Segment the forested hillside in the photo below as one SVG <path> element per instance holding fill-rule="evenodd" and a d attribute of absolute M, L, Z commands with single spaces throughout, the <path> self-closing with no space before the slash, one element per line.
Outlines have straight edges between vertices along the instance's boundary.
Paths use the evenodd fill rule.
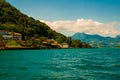
<path fill-rule="evenodd" d="M 85 43 L 79 42 L 81 41 L 73 40 L 69 37 L 68 38 L 62 34 L 57 32 L 53 30 L 47 25 L 45 23 L 38 21 L 40 20 L 35 20 L 35 19 L 26 15 L 22 13 L 17 9 L 13 6 L 4 0 L 0 0 L 0 30 L 11 32 L 15 32 L 23 34 L 22 35 L 22 40 L 20 41 L 13 41 L 13 43 L 17 45 L 18 44 L 19 44 L 23 47 L 27 47 L 25 46 L 32 48 L 30 47 L 34 48 L 43 46 L 43 42 L 47 39 L 52 39 L 59 44 L 53 44 L 56 45 L 62 45 L 62 43 L 66 43 L 70 46 L 68 47 L 91 47 Z M 10 42 L 7 42 L 11 44 L 11 39 Z"/>
<path fill-rule="evenodd" d="M 40 36 L 44 36 L 50 38 L 57 38 L 59 36 L 63 36 L 62 34 L 58 33 L 53 30 L 49 28 L 49 26 L 44 23 L 43 23 L 38 20 L 33 19 L 32 17 L 28 17 L 28 16 L 22 13 L 14 7 L 8 3 L 4 0 L 0 0 L 0 30 L 5 30 L 17 32 L 22 33 L 24 39 L 24 36 L 28 36 L 30 37 L 35 35 L 33 34 L 38 34 Z"/>

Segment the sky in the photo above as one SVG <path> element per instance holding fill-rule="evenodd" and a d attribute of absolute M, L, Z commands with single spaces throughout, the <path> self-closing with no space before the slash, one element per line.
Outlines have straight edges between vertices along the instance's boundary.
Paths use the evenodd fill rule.
<path fill-rule="evenodd" d="M 53 29 L 57 31 L 66 35 L 66 36 L 70 36 L 77 32 L 82 32 L 90 34 L 98 34 L 104 36 L 111 36 L 113 37 L 120 34 L 120 0 L 5 0 L 14 6 L 18 9 L 23 13 L 27 14 L 29 16 L 46 23 L 48 25 Z"/>

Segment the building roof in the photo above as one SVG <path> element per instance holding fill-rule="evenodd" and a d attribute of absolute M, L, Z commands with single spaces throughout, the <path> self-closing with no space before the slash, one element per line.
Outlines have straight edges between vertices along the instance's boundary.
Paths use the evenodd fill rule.
<path fill-rule="evenodd" d="M 8 31 L 0 30 L 0 34 L 5 35 L 9 34 L 8 33 Z"/>
<path fill-rule="evenodd" d="M 21 36 L 22 34 L 14 32 L 10 32 L 7 34 L 12 35 L 17 35 Z"/>

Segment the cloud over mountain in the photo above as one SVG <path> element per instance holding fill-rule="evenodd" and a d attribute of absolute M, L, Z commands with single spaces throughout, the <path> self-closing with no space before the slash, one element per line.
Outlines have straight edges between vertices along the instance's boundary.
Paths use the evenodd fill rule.
<path fill-rule="evenodd" d="M 54 22 L 50 21 L 46 21 L 42 20 L 41 21 L 46 23 L 48 25 L 53 29 L 66 35 L 71 35 L 75 33 L 76 32 L 84 32 L 90 34 L 98 34 L 104 36 L 115 36 L 120 34 L 120 28 L 117 26 L 120 26 L 120 23 L 116 22 L 107 23 L 107 24 L 99 22 L 89 19 L 78 19 L 75 21 L 70 20 L 66 20 L 52 21 Z"/>

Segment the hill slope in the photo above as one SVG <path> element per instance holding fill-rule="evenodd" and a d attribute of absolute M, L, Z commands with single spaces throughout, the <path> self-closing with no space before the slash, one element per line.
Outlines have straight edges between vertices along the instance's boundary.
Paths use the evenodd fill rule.
<path fill-rule="evenodd" d="M 113 47 L 120 46 L 120 36 L 118 36 L 115 38 L 109 37 L 105 37 L 98 35 L 91 35 L 83 33 L 75 33 L 72 37 L 72 39 L 75 39 L 83 41 L 89 44 L 94 47 Z"/>
<path fill-rule="evenodd" d="M 78 40 L 72 40 L 69 36 L 68 38 L 65 36 L 59 33 L 58 33 L 50 28 L 49 26 L 44 23 L 39 21 L 40 20 L 35 20 L 35 19 L 26 15 L 22 13 L 17 9 L 4 0 L 0 0 L 0 30 L 3 30 L 13 32 L 17 32 L 21 33 L 23 38 L 22 41 L 18 42 L 20 45 L 21 43 L 21 45 L 26 47 L 26 46 L 31 48 L 32 47 L 39 47 L 43 46 L 43 43 L 42 42 L 47 39 L 53 39 L 60 44 L 65 43 L 66 43 L 70 46 L 69 47 L 77 48 L 88 47 L 92 47 L 90 46 L 85 43 L 81 42 Z M 50 44 L 49 46 L 51 46 Z"/>
<path fill-rule="evenodd" d="M 14 7 L 8 3 L 4 0 L 0 0 L 0 30 L 5 30 L 17 32 L 22 33 L 24 39 L 25 36 L 29 36 L 30 37 L 34 36 L 34 34 L 39 34 L 37 35 L 42 36 L 50 38 L 54 38 L 54 39 L 58 37 L 58 36 L 62 36 L 65 37 L 65 36 L 59 33 L 58 33 L 50 28 L 49 26 L 44 23 L 43 23 L 38 20 L 33 19 L 32 17 L 28 17 L 28 16 L 22 13 Z"/>

